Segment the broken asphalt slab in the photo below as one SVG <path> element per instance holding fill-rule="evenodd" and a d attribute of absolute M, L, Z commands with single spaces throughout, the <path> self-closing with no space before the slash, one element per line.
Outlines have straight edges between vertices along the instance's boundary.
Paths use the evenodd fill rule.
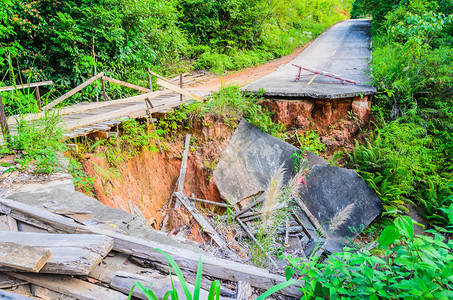
<path fill-rule="evenodd" d="M 290 180 L 296 173 L 294 169 L 292 155 L 299 149 L 277 138 L 265 133 L 245 120 L 241 120 L 214 172 L 214 178 L 221 196 L 233 205 L 248 197 L 264 192 L 273 176 L 279 167 L 283 165 L 286 171 L 282 184 L 288 184 Z M 354 204 L 346 222 L 336 230 L 328 233 L 333 240 L 345 241 L 347 237 L 354 238 L 378 216 L 382 209 L 382 204 L 374 192 L 354 170 L 330 166 L 322 158 L 308 151 L 306 165 L 310 171 L 305 185 L 301 186 L 299 193 L 302 199 L 306 204 L 310 211 L 327 231 L 331 220 L 340 212 L 349 205 Z M 353 232 L 348 228 L 360 229 Z"/>
<path fill-rule="evenodd" d="M 369 32 L 370 20 L 361 19 L 359 20 L 348 20 L 336 24 L 322 34 L 303 52 L 288 64 L 282 66 L 272 73 L 249 84 L 241 89 L 245 92 L 260 93 L 263 88 L 265 97 L 278 97 L 297 98 L 306 97 L 324 99 L 333 99 L 355 97 L 355 96 L 375 94 L 376 89 L 370 85 L 371 79 L 367 74 L 368 62 L 371 57 L 371 37 Z M 296 82 L 295 77 L 299 69 L 291 64 L 306 67 L 313 68 L 337 74 L 346 79 L 356 80 L 357 84 L 347 85 L 338 80 L 304 71 L 302 71 L 302 75 L 307 75 Z"/>

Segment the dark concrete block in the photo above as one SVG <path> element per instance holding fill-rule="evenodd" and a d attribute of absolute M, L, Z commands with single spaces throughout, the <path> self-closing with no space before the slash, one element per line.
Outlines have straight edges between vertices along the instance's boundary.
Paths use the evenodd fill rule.
<path fill-rule="evenodd" d="M 286 170 L 283 184 L 287 184 L 295 174 L 292 155 L 299 149 L 277 138 L 270 136 L 243 119 L 238 126 L 226 150 L 223 154 L 214 173 L 214 178 L 220 193 L 231 205 L 265 190 L 276 171 L 282 164 Z M 382 207 L 380 200 L 362 179 L 352 170 L 330 166 L 320 157 L 308 151 L 305 164 L 310 171 L 306 184 L 301 186 L 299 194 L 311 212 L 319 221 L 327 231 L 331 219 L 340 211 L 353 202 L 354 208 L 346 223 L 337 230 L 328 234 L 332 239 L 344 241 L 347 236 L 353 238 L 357 235 L 350 232 L 349 227 L 359 228 L 363 223 L 363 228 L 369 225 L 381 211 Z M 306 225 L 311 228 L 312 223 Z"/>
<path fill-rule="evenodd" d="M 380 200 L 375 193 L 354 170 L 330 166 L 331 165 L 317 165 L 312 168 L 306 181 L 306 185 L 302 185 L 299 193 L 302 199 L 306 204 L 308 208 L 323 226 L 331 239 L 342 240 L 346 237 L 354 238 L 359 234 L 351 232 L 350 227 L 358 228 L 362 227 L 365 228 L 379 215 L 382 209 L 382 205 Z M 346 222 L 333 232 L 329 230 L 329 224 L 336 214 L 352 203 L 354 203 L 354 207 L 349 217 Z"/>
<path fill-rule="evenodd" d="M 285 183 L 294 175 L 291 155 L 299 149 L 277 138 L 269 135 L 265 133 L 245 120 L 241 120 L 226 149 L 221 158 L 217 167 L 214 172 L 214 178 L 220 193 L 230 204 L 234 204 L 252 195 L 265 191 L 272 177 L 278 168 L 283 164 L 285 169 Z"/>

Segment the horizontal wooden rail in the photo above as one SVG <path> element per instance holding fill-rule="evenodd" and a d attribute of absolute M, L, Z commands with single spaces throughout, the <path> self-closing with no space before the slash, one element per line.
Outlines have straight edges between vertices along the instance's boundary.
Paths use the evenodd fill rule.
<path fill-rule="evenodd" d="M 43 111 L 51 108 L 55 106 L 70 97 L 95 81 L 105 75 L 104 74 L 103 72 L 102 72 L 92 77 L 86 81 L 61 96 L 50 103 L 43 107 Z"/>
<path fill-rule="evenodd" d="M 157 84 L 161 86 L 174 91 L 178 93 L 186 96 L 192 99 L 198 100 L 202 102 L 204 101 L 203 98 L 200 97 L 171 83 L 170 83 L 167 81 L 161 80 L 159 77 L 156 81 Z"/>
<path fill-rule="evenodd" d="M 0 87 L 0 92 L 12 90 L 29 88 L 38 87 L 40 86 L 51 85 L 53 84 L 53 81 L 45 81 L 41 82 L 37 82 L 26 84 L 19 85 L 13 86 Z"/>
<path fill-rule="evenodd" d="M 149 74 L 156 76 L 157 78 L 167 82 L 171 83 L 171 80 L 168 79 L 150 70 L 148 70 Z"/>
<path fill-rule="evenodd" d="M 136 85 L 122 81 L 112 78 L 105 76 L 103 76 L 102 79 L 103 80 L 120 85 L 122 86 L 131 88 L 142 92 L 147 93 L 152 92 L 152 90 Z"/>

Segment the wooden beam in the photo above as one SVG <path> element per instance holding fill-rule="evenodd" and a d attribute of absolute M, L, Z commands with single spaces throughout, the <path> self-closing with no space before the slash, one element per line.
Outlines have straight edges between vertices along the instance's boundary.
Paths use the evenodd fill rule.
<path fill-rule="evenodd" d="M 327 234 L 320 224 L 316 217 L 310 212 L 308 208 L 299 196 L 295 196 L 294 194 L 293 198 L 301 209 L 312 223 L 321 236 L 325 238 L 329 238 Z"/>
<path fill-rule="evenodd" d="M 136 85 L 122 81 L 112 78 L 105 76 L 103 76 L 102 79 L 109 82 L 134 89 L 144 93 L 148 93 L 153 91 L 152 90 Z"/>
<path fill-rule="evenodd" d="M 59 109 L 58 112 L 59 116 L 70 114 L 78 113 L 89 110 L 94 109 L 120 104 L 130 103 L 137 102 L 141 101 L 147 98 L 152 99 L 156 97 L 173 93 L 173 91 L 160 91 L 156 92 L 152 92 L 148 93 L 121 99 L 113 100 L 106 102 L 100 102 L 82 105 L 77 105 L 74 107 L 71 106 L 69 107 Z M 45 115 L 44 111 L 39 113 L 30 114 L 20 117 L 24 119 L 22 120 L 28 121 L 37 120 L 43 118 Z M 8 118 L 8 124 L 12 125 L 16 123 L 16 117 L 20 116 L 12 116 Z"/>
<path fill-rule="evenodd" d="M 224 203 L 221 203 L 213 201 L 202 199 L 194 197 L 187 197 L 188 199 L 193 201 L 202 203 L 209 204 L 221 207 L 228 208 L 228 205 Z"/>
<path fill-rule="evenodd" d="M 146 287 L 150 286 L 152 283 L 152 289 L 158 299 L 163 299 L 166 292 L 172 289 L 172 285 L 171 281 L 170 276 L 166 276 L 158 275 L 153 274 L 145 276 L 119 271 L 115 275 L 110 284 L 113 289 L 120 291 L 124 293 L 129 293 L 132 287 L 135 283 L 140 282 Z M 179 296 L 183 297 L 184 294 L 183 289 L 177 277 L 173 275 L 173 280 L 174 284 Z M 132 296 L 142 299 L 149 299 L 137 288 L 135 288 Z M 200 299 L 208 299 L 208 291 L 201 289 L 200 292 Z M 190 292 L 193 294 L 194 286 L 186 283 Z"/>
<path fill-rule="evenodd" d="M 24 245 L 20 243 L 0 242 L 0 265 L 3 267 L 8 267 L 19 270 L 30 272 L 39 272 L 43 267 L 51 258 L 51 252 L 47 249 L 32 246 Z"/>
<path fill-rule="evenodd" d="M 119 300 L 123 300 L 128 299 L 126 295 L 122 293 L 100 286 L 67 276 L 62 275 L 42 274 L 19 273 L 7 272 L 8 275 L 18 278 L 49 289 L 59 293 L 73 297 L 77 299 L 90 300 L 100 299 Z"/>
<path fill-rule="evenodd" d="M 0 299 L 11 300 L 31 300 L 33 299 L 22 295 L 20 295 L 15 293 L 0 289 Z"/>
<path fill-rule="evenodd" d="M 193 99 L 203 102 L 204 101 L 203 98 L 200 97 L 190 92 L 179 87 L 178 86 L 158 78 L 156 81 L 157 84 L 161 86 L 174 91 L 190 98 Z"/>
<path fill-rule="evenodd" d="M 152 71 L 148 68 L 149 75 L 150 74 L 156 76 L 157 78 L 167 82 L 171 83 L 170 79 L 168 79 Z"/>
<path fill-rule="evenodd" d="M 100 235 L 86 235 L 37 233 L 31 232 L 0 232 L 0 243 L 11 242 L 18 245 L 16 248 L 16 252 L 20 249 L 28 247 L 36 247 L 49 250 L 51 254 L 50 258 L 42 268 L 41 273 L 47 273 L 77 275 L 86 275 L 96 266 L 97 266 L 113 247 L 113 240 L 108 237 Z M 6 269 L 2 266 L 0 270 L 11 270 Z"/>
<path fill-rule="evenodd" d="M 0 92 L 5 91 L 21 89 L 37 87 L 42 86 L 48 85 L 52 85 L 53 83 L 53 81 L 44 81 L 42 82 L 38 82 L 26 84 L 19 85 L 13 86 L 0 87 Z"/>
<path fill-rule="evenodd" d="M 161 253 L 151 250 L 156 248 L 160 249 L 171 255 L 181 269 L 193 271 L 197 269 L 199 258 L 199 253 L 160 243 L 150 240 L 146 240 L 117 233 L 112 231 L 104 230 L 94 226 L 81 225 L 69 219 L 49 212 L 39 208 L 30 206 L 16 201 L 0 198 L 0 212 L 8 212 L 12 217 L 47 224 L 57 230 L 73 233 L 85 233 L 89 232 L 108 236 L 114 239 L 114 250 L 131 255 L 152 261 L 163 268 L 168 270 L 166 259 Z M 203 263 L 203 275 L 233 281 L 247 281 L 254 287 L 266 290 L 271 287 L 287 280 L 282 276 L 270 273 L 268 270 L 223 259 L 205 254 L 202 259 Z M 280 291 L 282 294 L 301 298 L 302 294 L 297 286 L 291 286 Z"/>
<path fill-rule="evenodd" d="M 135 115 L 136 112 L 140 112 L 142 116 L 147 115 L 145 102 L 141 104 L 137 104 L 130 107 L 115 111 L 101 114 L 73 121 L 66 123 L 66 130 L 70 130 L 102 122 L 114 119 L 119 118 Z M 157 106 L 149 110 L 151 114 L 152 113 L 161 111 L 167 109 L 173 108 L 181 105 L 180 101 L 172 103 L 165 105 Z"/>
<path fill-rule="evenodd" d="M 53 101 L 42 108 L 45 110 L 49 109 L 55 106 L 70 97 L 95 81 L 105 75 L 104 74 L 103 72 L 100 73 L 92 77 L 86 81 L 74 88 L 58 98 Z"/>
<path fill-rule="evenodd" d="M 188 154 L 189 152 L 190 144 L 191 134 L 187 134 L 186 136 L 185 143 L 185 148 L 183 153 L 181 165 L 180 170 L 180 174 L 178 178 L 177 186 L 176 191 L 182 193 L 183 193 L 184 184 L 187 167 Z M 176 207 L 179 208 L 180 204 L 178 200 L 176 202 Z"/>
<path fill-rule="evenodd" d="M 228 249 L 227 244 L 211 224 L 204 217 L 195 207 L 183 193 L 179 192 L 175 192 L 176 199 L 180 201 L 199 224 L 204 232 L 208 233 L 211 237 L 221 248 Z"/>

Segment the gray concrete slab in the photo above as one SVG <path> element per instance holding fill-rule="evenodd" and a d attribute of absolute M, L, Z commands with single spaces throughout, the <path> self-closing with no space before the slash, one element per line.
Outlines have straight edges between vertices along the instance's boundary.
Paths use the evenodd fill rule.
<path fill-rule="evenodd" d="M 377 90 L 369 85 L 371 78 L 367 76 L 368 62 L 371 57 L 371 38 L 369 32 L 370 20 L 348 20 L 335 25 L 321 35 L 302 53 L 289 63 L 280 67 L 274 72 L 242 88 L 243 91 L 257 93 L 261 88 L 266 91 L 264 96 L 272 97 L 301 98 L 305 97 L 331 99 L 348 98 L 357 96 L 374 94 Z M 296 83 L 295 79 L 298 69 L 291 64 L 322 70 L 340 75 L 344 78 L 358 81 L 353 85 L 344 85 L 338 80 L 304 71 L 301 73 L 307 76 Z"/>

